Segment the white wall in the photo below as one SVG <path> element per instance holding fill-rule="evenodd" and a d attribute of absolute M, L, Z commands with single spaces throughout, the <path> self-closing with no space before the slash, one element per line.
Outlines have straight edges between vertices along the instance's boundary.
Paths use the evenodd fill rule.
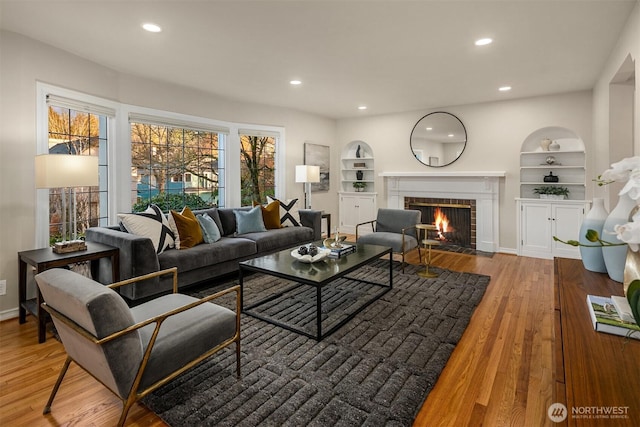
<path fill-rule="evenodd" d="M 502 250 L 516 253 L 516 210 L 515 198 L 519 196 L 519 155 L 522 143 L 529 134 L 543 127 L 556 126 L 568 128 L 582 138 L 588 148 L 592 142 L 591 91 L 579 92 L 498 102 L 446 107 L 430 110 L 338 121 L 337 142 L 343 145 L 355 139 L 366 141 L 374 151 L 376 172 L 419 171 L 507 171 L 507 176 L 500 184 L 500 238 L 499 245 Z M 440 168 L 430 168 L 423 165 L 414 158 L 409 146 L 410 133 L 417 121 L 426 114 L 433 111 L 443 111 L 456 115 L 465 125 L 468 136 L 468 143 L 460 159 L 448 166 Z M 376 188 L 379 193 L 379 207 L 384 207 L 386 197 L 383 178 L 377 177 Z M 338 162 L 334 157 L 334 164 Z"/>
<path fill-rule="evenodd" d="M 7 279 L 7 294 L 0 297 L 0 319 L 16 314 L 18 302 L 18 271 L 17 252 L 35 248 L 35 223 L 36 193 L 34 179 L 34 159 L 36 152 L 36 80 L 123 103 L 215 119 L 237 122 L 286 127 L 286 197 L 303 199 L 303 186 L 294 182 L 294 165 L 303 163 L 303 142 L 308 141 L 331 146 L 335 141 L 335 120 L 291 110 L 259 104 L 232 101 L 184 87 L 152 81 L 119 73 L 66 52 L 11 32 L 0 31 L 0 279 Z M 327 193 L 314 192 L 314 205 L 320 206 L 337 216 L 337 181 L 332 180 L 332 190 Z M 117 171 L 127 177 L 129 171 Z"/>
<path fill-rule="evenodd" d="M 626 143 L 609 136 L 617 134 L 615 127 L 619 125 L 616 121 L 624 118 L 610 115 L 610 84 L 614 77 L 629 55 L 634 62 L 635 76 L 635 81 L 634 105 L 632 113 L 633 129 L 633 142 L 632 152 L 624 155 L 640 155 L 640 85 L 638 81 L 640 77 L 640 1 L 638 1 L 628 19 L 624 29 L 617 43 L 605 65 L 598 81 L 593 90 L 593 132 L 595 143 L 593 160 L 593 165 L 598 174 L 607 169 L 611 163 L 617 162 L 621 158 L 611 158 L 610 153 L 624 153 L 628 148 L 620 145 Z M 616 192 L 621 186 L 607 186 L 596 189 L 594 196 L 603 197 L 607 200 L 616 201 Z"/>

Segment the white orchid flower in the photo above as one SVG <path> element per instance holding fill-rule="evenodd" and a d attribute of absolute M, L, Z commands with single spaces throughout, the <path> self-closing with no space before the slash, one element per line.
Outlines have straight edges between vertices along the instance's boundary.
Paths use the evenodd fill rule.
<path fill-rule="evenodd" d="M 618 239 L 628 244 L 632 251 L 637 252 L 640 247 L 640 210 L 632 217 L 632 222 L 615 226 L 614 229 Z"/>
<path fill-rule="evenodd" d="M 630 174 L 627 182 L 618 195 L 628 194 L 631 199 L 638 201 L 640 198 L 640 169 L 634 169 Z"/>
<path fill-rule="evenodd" d="M 640 170 L 640 156 L 635 156 L 633 157 L 625 158 L 618 162 L 612 164 L 610 169 L 606 170 L 601 176 L 601 179 L 605 181 L 627 181 L 634 170 Z"/>

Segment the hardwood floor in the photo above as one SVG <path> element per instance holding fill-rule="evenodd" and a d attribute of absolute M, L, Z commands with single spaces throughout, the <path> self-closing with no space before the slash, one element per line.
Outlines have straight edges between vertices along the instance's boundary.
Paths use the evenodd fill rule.
<path fill-rule="evenodd" d="M 452 355 L 446 367 L 415 420 L 415 426 L 535 426 L 552 425 L 546 414 L 552 395 L 553 284 L 553 261 L 499 254 L 491 258 L 438 251 L 433 251 L 433 265 L 454 270 L 490 275 L 492 279 L 483 300 L 476 310 L 470 324 Z M 45 343 L 37 344 L 36 322 L 29 316 L 27 323 L 19 326 L 17 318 L 0 323 L 0 426 L 69 425 L 112 426 L 117 422 L 121 408 L 121 401 L 73 363 L 53 403 L 51 415 L 43 416 L 42 410 L 65 358 L 65 353 L 61 344 L 49 336 Z M 127 426 L 165 426 L 160 419 L 141 405 L 134 405 L 127 419 Z M 417 251 L 408 255 L 408 262 L 418 263 Z"/>

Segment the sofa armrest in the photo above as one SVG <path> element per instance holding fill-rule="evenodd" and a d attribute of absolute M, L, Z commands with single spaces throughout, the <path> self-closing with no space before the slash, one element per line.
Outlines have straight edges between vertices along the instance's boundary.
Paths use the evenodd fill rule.
<path fill-rule="evenodd" d="M 300 220 L 303 226 L 311 227 L 314 231 L 314 240 L 319 240 L 322 238 L 321 227 L 322 215 L 322 211 L 319 210 L 301 209 L 297 212 L 299 212 Z"/>
<path fill-rule="evenodd" d="M 119 249 L 120 280 L 124 280 L 134 277 L 140 276 L 160 270 L 158 258 L 151 239 L 135 235 L 106 227 L 92 227 L 86 230 L 86 241 L 102 243 L 108 245 L 116 247 Z M 104 258 L 98 261 L 97 276 L 93 279 L 104 284 L 109 284 L 113 282 L 111 271 L 111 263 L 110 259 Z"/>

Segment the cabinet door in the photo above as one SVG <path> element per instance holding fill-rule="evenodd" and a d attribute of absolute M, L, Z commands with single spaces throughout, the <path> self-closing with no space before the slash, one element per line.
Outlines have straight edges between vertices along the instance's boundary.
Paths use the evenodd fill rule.
<path fill-rule="evenodd" d="M 525 203 L 521 205 L 521 254 L 527 256 L 533 256 L 551 258 L 552 247 L 551 222 L 551 205 L 547 203 Z"/>
<path fill-rule="evenodd" d="M 339 212 L 340 224 L 340 232 L 344 233 L 355 234 L 355 226 L 359 223 L 358 198 L 356 195 L 340 195 L 340 208 Z"/>
<path fill-rule="evenodd" d="M 584 206 L 568 205 L 552 205 L 552 234 L 560 239 L 564 241 L 573 240 L 579 240 L 579 232 L 584 216 Z M 552 251 L 554 256 L 573 258 L 580 258 L 580 252 L 578 247 L 571 246 L 560 242 L 557 242 L 552 239 Z"/>
<path fill-rule="evenodd" d="M 375 198 L 374 196 L 362 196 L 358 198 L 357 206 L 358 204 L 358 223 L 374 220 L 377 216 Z"/>

